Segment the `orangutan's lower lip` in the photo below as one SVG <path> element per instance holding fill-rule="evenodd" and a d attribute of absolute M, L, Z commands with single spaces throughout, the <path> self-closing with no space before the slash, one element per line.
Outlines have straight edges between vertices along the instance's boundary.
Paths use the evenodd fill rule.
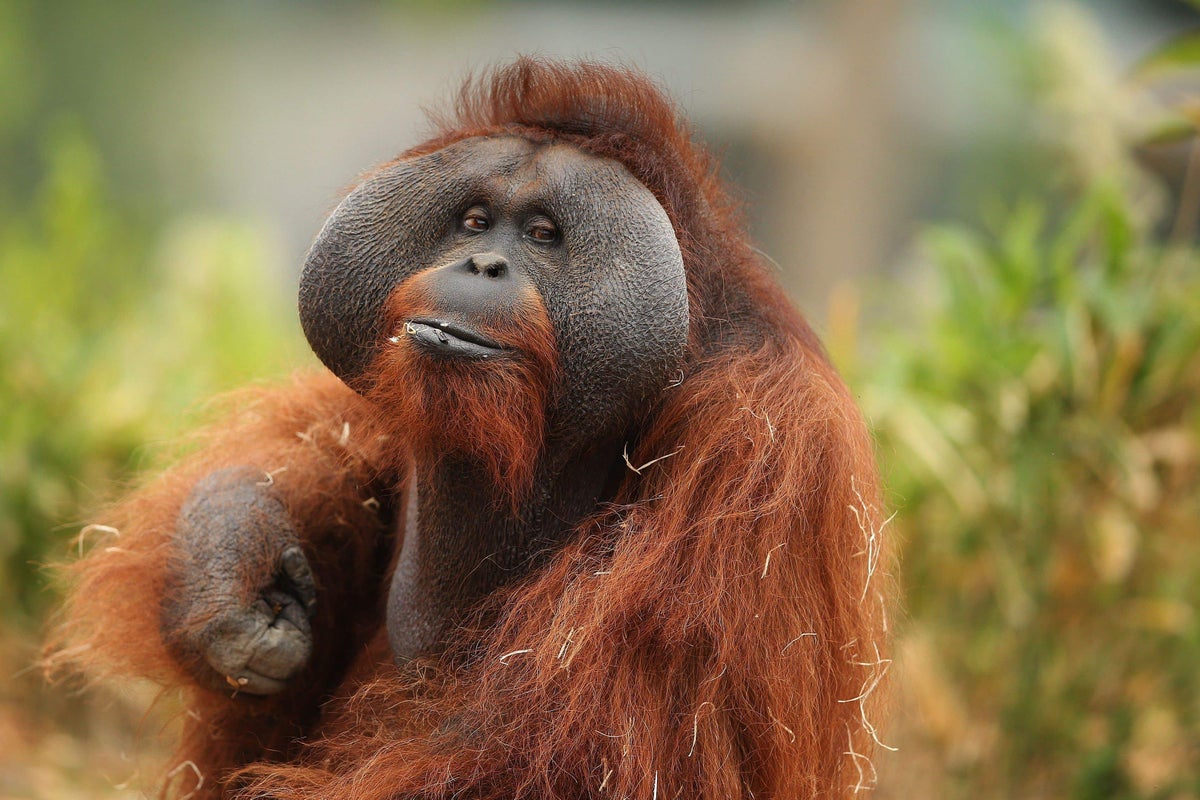
<path fill-rule="evenodd" d="M 453 322 L 435 319 L 422 318 L 405 321 L 402 334 L 409 337 L 426 351 L 436 355 L 485 358 L 503 352 L 504 348 L 498 342 L 480 333 Z"/>

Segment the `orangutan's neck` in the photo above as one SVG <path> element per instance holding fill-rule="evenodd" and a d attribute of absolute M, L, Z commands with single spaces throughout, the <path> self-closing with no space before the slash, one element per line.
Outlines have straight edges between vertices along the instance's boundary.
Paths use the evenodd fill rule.
<path fill-rule="evenodd" d="M 393 653 L 399 662 L 440 649 L 449 631 L 473 605 L 500 586 L 526 575 L 540 556 L 550 552 L 595 509 L 619 457 L 619 446 L 610 445 L 580 455 L 549 454 L 540 461 L 531 490 L 516 511 L 503 489 L 493 484 L 482 465 L 467 458 L 443 457 L 434 465 L 417 463 L 403 533 L 403 543 L 388 599 L 387 621 Z"/>

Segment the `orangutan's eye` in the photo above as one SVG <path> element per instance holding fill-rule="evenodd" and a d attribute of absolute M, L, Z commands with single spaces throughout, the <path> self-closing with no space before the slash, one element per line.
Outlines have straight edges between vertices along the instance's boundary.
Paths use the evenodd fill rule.
<path fill-rule="evenodd" d="M 526 235 L 531 239 L 540 243 L 554 243 L 558 238 L 558 230 L 554 224 L 546 217 L 539 216 L 532 219 L 529 223 L 526 230 Z"/>
<path fill-rule="evenodd" d="M 463 216 L 462 223 L 463 227 L 468 230 L 474 232 L 479 233 L 487 231 L 490 227 L 490 218 L 486 209 L 481 206 L 476 206 L 467 210 Z"/>

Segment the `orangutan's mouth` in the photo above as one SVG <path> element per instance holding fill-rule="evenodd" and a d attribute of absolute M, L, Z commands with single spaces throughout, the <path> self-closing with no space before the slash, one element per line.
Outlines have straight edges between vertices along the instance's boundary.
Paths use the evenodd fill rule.
<path fill-rule="evenodd" d="M 405 322 L 400 333 L 404 336 L 410 338 L 427 353 L 444 356 L 484 358 L 501 353 L 506 349 L 490 337 L 454 322 L 431 318 L 415 318 Z"/>

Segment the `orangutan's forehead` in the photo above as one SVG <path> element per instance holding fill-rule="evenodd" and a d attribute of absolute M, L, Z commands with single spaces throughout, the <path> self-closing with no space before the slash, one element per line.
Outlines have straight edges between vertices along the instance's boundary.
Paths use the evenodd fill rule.
<path fill-rule="evenodd" d="M 441 150 L 423 157 L 433 169 L 449 168 L 505 179 L 517 183 L 543 182 L 555 186 L 567 186 L 583 182 L 608 181 L 631 178 L 624 166 L 615 161 L 590 154 L 573 145 L 562 142 L 537 142 L 515 135 L 467 138 L 454 143 Z"/>

